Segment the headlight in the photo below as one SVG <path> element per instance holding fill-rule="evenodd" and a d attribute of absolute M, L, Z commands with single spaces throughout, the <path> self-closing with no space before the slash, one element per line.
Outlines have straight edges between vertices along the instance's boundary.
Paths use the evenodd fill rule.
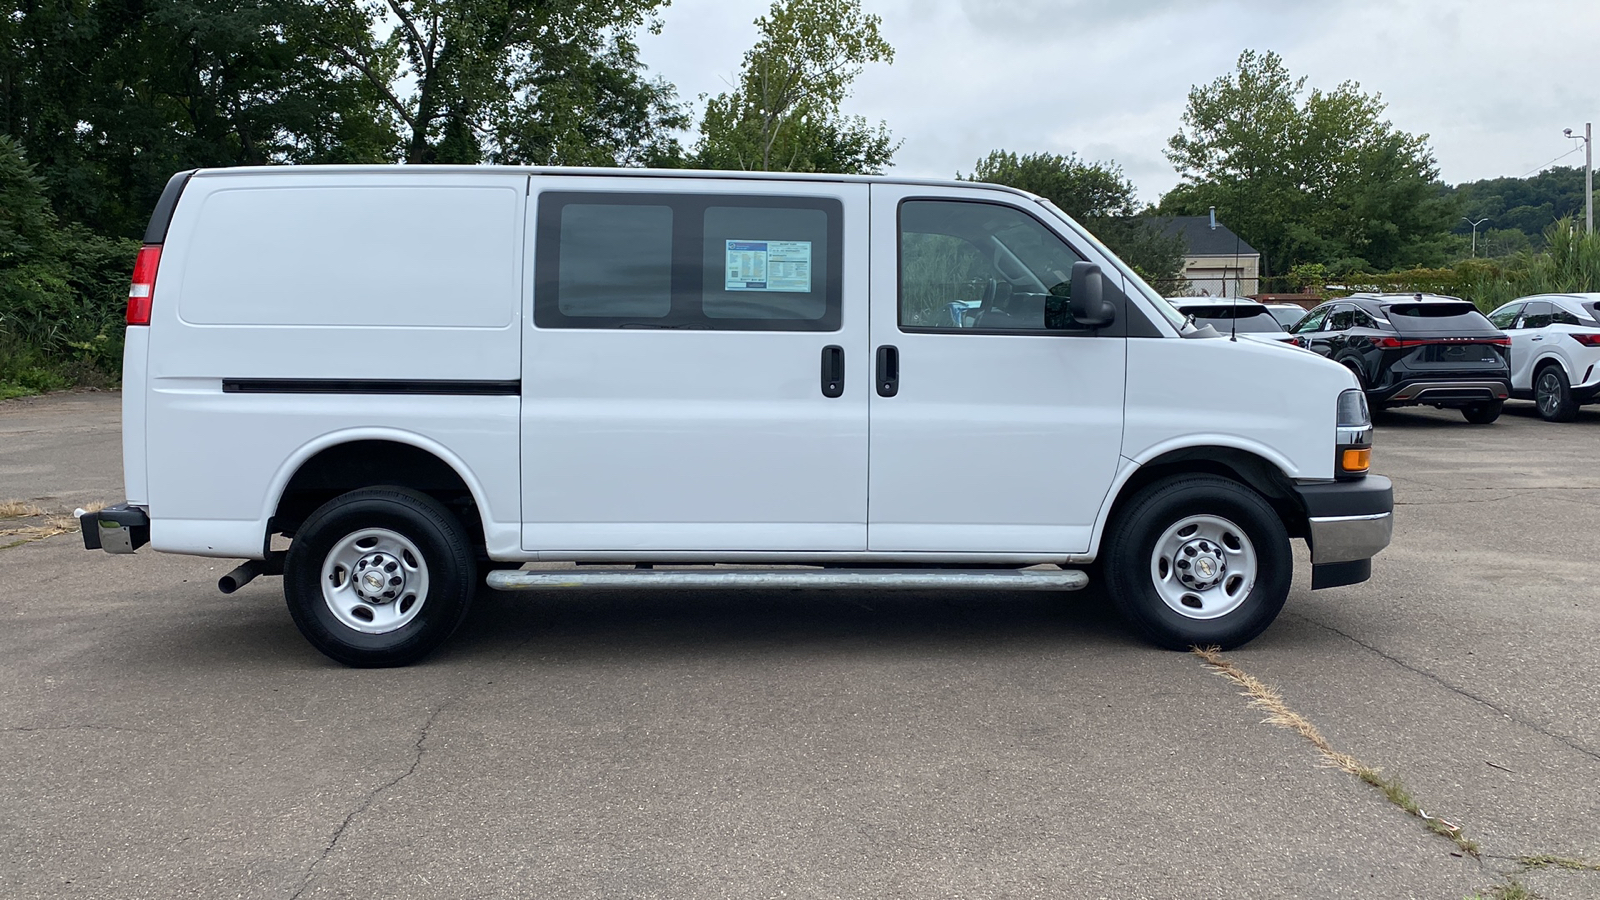
<path fill-rule="evenodd" d="M 1344 390 L 1339 396 L 1337 404 L 1335 474 L 1337 478 L 1347 480 L 1365 477 L 1370 467 L 1370 457 L 1373 432 L 1369 410 L 1364 392 L 1358 389 Z"/>
<path fill-rule="evenodd" d="M 1339 396 L 1337 408 L 1337 427 L 1341 429 L 1354 428 L 1367 428 L 1371 426 L 1370 412 L 1364 392 L 1358 389 L 1344 390 Z"/>

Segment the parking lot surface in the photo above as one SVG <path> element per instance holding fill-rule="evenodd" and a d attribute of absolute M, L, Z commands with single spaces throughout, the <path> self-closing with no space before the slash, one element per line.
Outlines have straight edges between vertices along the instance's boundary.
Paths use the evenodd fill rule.
<path fill-rule="evenodd" d="M 1282 618 L 1257 641 L 1224 657 L 1276 690 L 1338 750 L 1403 782 L 1419 809 L 1460 828 L 1477 857 L 1320 756 L 1301 735 L 1276 727 L 1194 655 L 1151 650 L 1124 631 L 1095 587 L 1073 596 L 817 593 L 623 594 L 538 598 L 483 593 L 462 632 L 426 663 L 402 670 L 347 670 L 319 656 L 294 630 L 273 577 L 223 597 L 214 583 L 233 563 L 153 554 L 118 557 L 83 551 L 76 534 L 25 540 L 0 554 L 0 897 L 1431 897 L 1460 898 L 1518 882 L 1548 898 L 1600 897 L 1600 852 L 1600 598 L 1593 563 L 1600 526 L 1600 411 L 1554 426 L 1515 403 L 1495 426 L 1467 426 L 1455 412 L 1400 410 L 1379 422 L 1374 468 L 1396 481 L 1396 536 L 1365 585 L 1312 593 L 1303 570 Z M 81 394 L 0 403 L 0 495 L 56 511 L 122 499 L 116 394 Z"/>

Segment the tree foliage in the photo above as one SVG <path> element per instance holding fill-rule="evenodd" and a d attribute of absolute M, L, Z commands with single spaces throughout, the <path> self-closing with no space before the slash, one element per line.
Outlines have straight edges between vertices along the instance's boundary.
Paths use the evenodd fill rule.
<path fill-rule="evenodd" d="M 898 145 L 882 122 L 872 126 L 863 117 L 842 115 L 841 106 L 853 82 L 868 62 L 892 62 L 893 50 L 879 33 L 880 18 L 863 12 L 859 0 L 775 0 L 768 14 L 755 21 L 760 37 L 745 55 L 736 88 L 708 99 L 693 162 L 703 168 L 744 170 L 878 173 L 888 166 Z"/>
<path fill-rule="evenodd" d="M 77 225 L 61 226 L 45 196 L 43 180 L 34 172 L 15 139 L 0 134 L 0 393 L 6 392 L 7 383 L 37 390 L 66 386 L 98 371 L 98 380 L 111 381 L 120 361 L 122 341 L 121 321 L 128 277 L 138 242 L 100 237 Z"/>
<path fill-rule="evenodd" d="M 1148 223 L 1135 218 L 1138 211 L 1134 186 L 1115 163 L 1085 162 L 1073 154 L 1032 153 L 1020 156 L 1013 152 L 995 150 L 976 164 L 968 180 L 1002 184 L 1035 193 L 1049 200 L 1086 227 L 1152 283 L 1171 283 L 1179 279 L 1185 250 L 1181 238 L 1169 237 Z"/>
<path fill-rule="evenodd" d="M 385 113 L 399 125 L 403 158 L 406 162 L 607 165 L 643 164 L 678 153 L 670 132 L 688 124 L 668 83 L 644 78 L 634 37 L 640 27 L 660 28 L 653 16 L 668 0 L 334 0 L 324 3 L 306 2 L 325 9 L 324 28 L 336 70 L 364 78 L 379 95 Z"/>
<path fill-rule="evenodd" d="M 1169 141 L 1167 155 L 1180 174 L 1181 184 L 1163 198 L 1159 210 L 1170 215 L 1199 215 L 1213 206 L 1234 231 L 1262 252 L 1270 271 L 1284 272 L 1298 263 L 1321 262 L 1336 271 L 1380 270 L 1442 261 L 1455 212 L 1437 182 L 1438 172 L 1425 136 L 1398 131 L 1383 115 L 1386 107 L 1378 94 L 1365 94 L 1355 82 L 1344 82 L 1332 91 L 1306 90 L 1306 78 L 1292 79 L 1278 54 L 1246 51 L 1239 58 L 1236 71 L 1190 91 L 1181 131 Z"/>
<path fill-rule="evenodd" d="M 1456 234 L 1470 235 L 1472 228 L 1467 220 L 1490 219 L 1478 228 L 1480 254 L 1482 256 L 1488 234 L 1495 233 L 1489 240 L 1489 247 L 1500 246 L 1499 256 L 1520 249 L 1544 246 L 1544 232 L 1558 220 L 1568 217 L 1581 219 L 1585 212 L 1583 172 L 1581 168 L 1557 166 L 1525 178 L 1504 177 L 1464 183 L 1449 189 L 1447 193 L 1459 203 L 1459 215 L 1453 229 Z M 1513 235 L 1521 232 L 1521 239 Z"/>

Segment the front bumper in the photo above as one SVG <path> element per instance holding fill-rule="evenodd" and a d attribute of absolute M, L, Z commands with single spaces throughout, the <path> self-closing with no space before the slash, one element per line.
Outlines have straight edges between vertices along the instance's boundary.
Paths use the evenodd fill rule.
<path fill-rule="evenodd" d="M 150 521 L 144 510 L 123 503 L 94 512 L 79 511 L 78 517 L 85 548 L 89 550 L 103 550 L 110 553 L 131 554 L 149 541 Z"/>
<path fill-rule="evenodd" d="M 1390 544 L 1393 526 L 1393 493 L 1391 480 L 1382 476 L 1370 475 L 1358 481 L 1322 482 L 1297 485 L 1296 490 L 1307 513 L 1307 536 L 1312 558 L 1313 589 L 1360 583 L 1370 578 L 1372 557 Z"/>

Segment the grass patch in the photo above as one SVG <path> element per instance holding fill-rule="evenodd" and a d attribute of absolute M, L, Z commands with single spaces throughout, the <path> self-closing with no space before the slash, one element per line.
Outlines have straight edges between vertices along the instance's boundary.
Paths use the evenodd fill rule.
<path fill-rule="evenodd" d="M 1508 878 L 1505 884 L 1496 886 L 1481 893 L 1472 895 L 1465 900 L 1538 900 L 1538 895 L 1514 878 Z"/>
<path fill-rule="evenodd" d="M 1191 652 L 1202 660 L 1214 673 L 1233 682 L 1249 700 L 1249 705 L 1266 713 L 1265 723 L 1295 732 L 1312 744 L 1322 758 L 1323 764 L 1345 772 L 1380 790 L 1391 803 L 1424 822 L 1431 832 L 1451 840 L 1463 852 L 1477 858 L 1481 852 L 1476 842 L 1463 835 L 1459 826 L 1423 811 L 1397 777 L 1384 777 L 1380 770 L 1334 748 L 1311 722 L 1289 706 L 1278 692 L 1252 675 L 1235 666 L 1215 647 L 1192 647 Z"/>
<path fill-rule="evenodd" d="M 0 501 L 0 519 L 12 519 L 36 517 L 45 515 L 44 511 L 36 505 L 16 500 Z"/>
<path fill-rule="evenodd" d="M 1570 871 L 1579 871 L 1600 872 L 1600 864 L 1578 859 L 1545 854 L 1520 857 L 1517 861 L 1527 869 L 1534 869 L 1557 868 Z"/>

